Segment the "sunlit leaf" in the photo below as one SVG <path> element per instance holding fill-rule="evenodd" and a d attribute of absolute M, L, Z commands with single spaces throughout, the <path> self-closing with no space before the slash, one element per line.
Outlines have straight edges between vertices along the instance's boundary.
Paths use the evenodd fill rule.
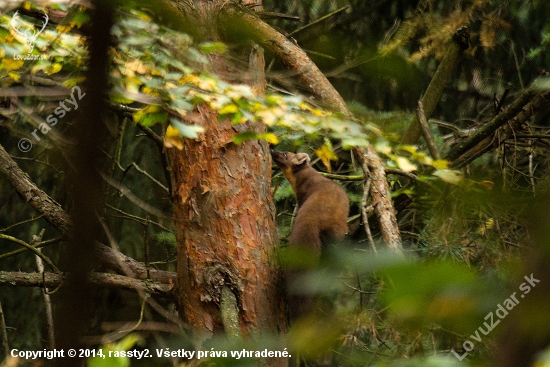
<path fill-rule="evenodd" d="M 448 167 L 449 163 L 448 161 L 444 160 L 433 160 L 431 163 L 432 166 L 437 169 L 445 169 Z"/>
<path fill-rule="evenodd" d="M 138 111 L 133 114 L 133 119 L 135 123 L 140 123 L 146 116 L 150 114 L 159 112 L 161 111 L 161 107 L 157 105 L 150 105 Z"/>
<path fill-rule="evenodd" d="M 8 72 L 8 76 L 15 81 L 18 81 L 20 79 L 21 75 L 19 73 L 13 72 Z"/>
<path fill-rule="evenodd" d="M 241 144 L 246 141 L 253 140 L 265 140 L 269 143 L 274 145 L 279 143 L 279 139 L 275 134 L 271 133 L 264 133 L 260 134 L 252 131 L 246 131 L 233 136 L 232 141 L 236 144 Z"/>
<path fill-rule="evenodd" d="M 315 150 L 315 154 L 319 157 L 329 172 L 331 172 L 331 168 L 330 161 L 337 161 L 338 157 L 336 155 L 333 150 L 332 145 L 328 139 L 325 139 L 325 143 L 319 149 Z"/>
<path fill-rule="evenodd" d="M 438 170 L 433 173 L 434 176 L 438 177 L 444 181 L 449 183 L 452 184 L 458 184 L 462 181 L 463 177 L 462 173 L 459 171 L 447 169 L 442 169 L 444 170 Z"/>
<path fill-rule="evenodd" d="M 417 169 L 417 166 L 411 163 L 410 160 L 404 157 L 401 156 L 396 158 L 396 161 L 398 168 L 406 172 L 411 172 Z"/>
<path fill-rule="evenodd" d="M 70 78 L 64 81 L 63 82 L 64 85 L 70 88 L 74 86 L 82 83 L 85 79 L 82 75 L 81 77 Z"/>
<path fill-rule="evenodd" d="M 225 53 L 227 49 L 227 47 L 224 43 L 218 42 L 205 42 L 203 43 L 202 43 L 198 46 L 201 51 L 202 52 L 206 54 L 218 53 L 219 54 Z"/>
<path fill-rule="evenodd" d="M 14 60 L 10 58 L 5 58 L 1 60 L 4 68 L 9 71 L 12 70 L 17 70 L 21 68 L 24 64 L 24 61 L 22 60 Z"/>
<path fill-rule="evenodd" d="M 230 104 L 226 105 L 219 110 L 219 114 L 221 115 L 232 114 L 236 113 L 239 111 L 238 107 L 234 104 Z"/>
<path fill-rule="evenodd" d="M 45 70 L 44 71 L 45 74 L 50 75 L 57 73 L 62 69 L 62 64 L 58 63 L 53 63 Z"/>
<path fill-rule="evenodd" d="M 168 148 L 176 147 L 179 151 L 183 149 L 183 139 L 180 134 L 179 130 L 174 127 L 170 124 L 167 128 L 164 138 L 164 146 Z"/>

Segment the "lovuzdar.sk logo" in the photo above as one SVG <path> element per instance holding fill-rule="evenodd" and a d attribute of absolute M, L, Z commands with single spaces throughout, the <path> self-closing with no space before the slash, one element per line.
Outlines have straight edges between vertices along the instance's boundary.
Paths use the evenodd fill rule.
<path fill-rule="evenodd" d="M 13 28 L 16 32 L 22 36 L 27 40 L 27 44 L 29 48 L 28 53 L 29 54 L 33 51 L 35 44 L 37 38 L 39 34 L 43 32 L 45 28 L 48 23 L 49 18 L 46 13 L 42 12 L 44 21 L 40 30 L 35 29 L 34 25 L 26 24 L 22 22 L 17 10 L 13 16 L 10 23 Z"/>

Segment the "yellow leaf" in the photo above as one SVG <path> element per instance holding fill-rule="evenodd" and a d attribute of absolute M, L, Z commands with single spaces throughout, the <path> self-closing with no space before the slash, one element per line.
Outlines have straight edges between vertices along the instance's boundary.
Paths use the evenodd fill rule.
<path fill-rule="evenodd" d="M 125 85 L 125 90 L 131 93 L 139 93 L 142 83 L 140 79 L 136 77 L 128 77 L 123 79 L 123 83 L 121 84 Z"/>
<path fill-rule="evenodd" d="M 238 107 L 234 104 L 229 104 L 227 105 L 226 105 L 219 110 L 219 113 L 220 115 L 237 113 L 238 111 Z"/>
<path fill-rule="evenodd" d="M 387 155 L 390 155 L 392 151 L 392 149 L 387 140 L 380 140 L 382 141 L 378 141 L 375 145 L 375 150 L 380 153 Z"/>
<path fill-rule="evenodd" d="M 45 70 L 44 71 L 45 74 L 50 75 L 54 74 L 58 72 L 62 69 L 62 64 L 58 63 L 53 63 Z"/>
<path fill-rule="evenodd" d="M 158 89 L 153 88 L 145 86 L 140 90 L 145 94 L 156 96 L 160 95 Z"/>
<path fill-rule="evenodd" d="M 445 169 L 449 166 L 448 165 L 449 162 L 445 160 L 435 160 L 431 163 L 434 168 L 439 169 Z"/>
<path fill-rule="evenodd" d="M 57 24 L 56 29 L 59 33 L 67 33 L 71 31 L 72 27 L 71 25 L 58 25 Z"/>
<path fill-rule="evenodd" d="M 147 72 L 147 68 L 139 59 L 135 59 L 135 60 L 126 63 L 125 66 L 126 72 L 129 70 L 135 72 L 139 74 L 144 74 Z"/>
<path fill-rule="evenodd" d="M 262 122 L 269 126 L 272 126 L 277 120 L 277 116 L 276 116 L 269 110 L 265 110 L 261 111 L 257 111 L 256 115 Z"/>
<path fill-rule="evenodd" d="M 179 130 L 175 128 L 171 125 L 169 125 L 166 131 L 166 133 L 164 139 L 164 146 L 168 148 L 176 147 L 179 151 L 183 149 L 183 139 L 180 135 Z"/>
<path fill-rule="evenodd" d="M 198 85 L 200 81 L 200 79 L 195 75 L 186 75 L 181 78 L 177 81 L 181 84 L 189 84 Z"/>
<path fill-rule="evenodd" d="M 478 228 L 477 232 L 482 235 L 484 235 L 490 230 L 494 227 L 494 220 L 493 218 L 489 218 L 485 223 Z"/>
<path fill-rule="evenodd" d="M 266 133 L 265 135 L 264 133 L 264 138 L 268 143 L 273 144 L 275 145 L 279 143 L 279 139 L 275 134 L 271 133 Z"/>
<path fill-rule="evenodd" d="M 336 161 L 338 159 L 332 148 L 332 146 L 329 141 L 325 141 L 325 142 L 321 148 L 316 150 L 315 153 L 321 160 L 329 172 L 331 171 L 331 167 L 330 162 L 331 160 Z"/>
<path fill-rule="evenodd" d="M 8 76 L 14 80 L 14 81 L 18 81 L 20 78 L 20 74 L 15 72 L 8 72 Z"/>
<path fill-rule="evenodd" d="M 2 64 L 3 64 L 5 69 L 9 71 L 12 70 L 16 70 L 20 68 L 24 65 L 24 60 L 14 60 L 9 58 L 5 58 L 2 60 Z"/>

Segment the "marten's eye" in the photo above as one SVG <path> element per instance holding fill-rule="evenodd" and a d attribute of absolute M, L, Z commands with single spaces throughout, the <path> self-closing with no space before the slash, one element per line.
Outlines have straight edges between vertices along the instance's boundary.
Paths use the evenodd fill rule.
<path fill-rule="evenodd" d="M 285 153 L 283 153 L 283 156 L 286 157 L 288 155 Z"/>

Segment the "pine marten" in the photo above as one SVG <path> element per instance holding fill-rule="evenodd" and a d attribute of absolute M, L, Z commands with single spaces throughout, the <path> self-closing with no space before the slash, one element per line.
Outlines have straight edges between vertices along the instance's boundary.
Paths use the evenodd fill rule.
<path fill-rule="evenodd" d="M 323 245 L 342 240 L 348 231 L 347 220 L 349 209 L 349 203 L 346 193 L 343 188 L 331 180 L 324 177 L 309 165 L 310 157 L 305 153 L 280 152 L 271 150 L 271 154 L 275 162 L 281 169 L 284 175 L 290 183 L 296 196 L 299 207 L 289 239 L 289 246 L 296 246 L 309 248 L 320 254 Z"/>
<path fill-rule="evenodd" d="M 343 188 L 334 182 L 324 177 L 309 165 L 310 157 L 305 153 L 280 152 L 271 150 L 271 156 L 291 185 L 296 196 L 299 207 L 289 239 L 289 249 L 303 248 L 312 250 L 311 254 L 315 256 L 315 263 L 320 260 L 322 250 L 324 245 L 342 240 L 348 230 L 347 219 L 349 208 L 349 203 L 346 193 Z M 307 289 L 311 287 L 311 279 L 306 283 L 298 280 L 304 274 L 303 270 L 292 268 L 285 270 L 286 280 L 289 323 L 293 324 L 299 317 L 311 315 L 313 320 L 317 315 L 325 315 L 331 312 L 331 302 L 325 299 L 312 296 L 311 291 Z M 305 256 L 301 251 L 289 253 L 295 256 Z M 293 258 L 295 264 L 302 262 Z"/>
<path fill-rule="evenodd" d="M 334 182 L 324 177 L 309 165 L 310 159 L 306 153 L 277 152 L 271 149 L 271 154 L 275 162 L 281 169 L 284 175 L 290 183 L 296 196 L 299 207 L 289 239 L 289 249 L 295 249 L 302 248 L 311 250 L 315 264 L 319 262 L 323 246 L 333 242 L 341 241 L 348 230 L 347 223 L 347 218 L 349 210 L 349 202 L 344 189 Z M 289 320 L 292 324 L 299 317 L 309 314 L 314 308 L 315 299 L 308 294 L 307 285 L 299 281 L 303 274 L 302 270 L 290 268 L 285 271 Z M 305 256 L 300 252 L 290 253 L 295 256 Z M 293 259 L 292 263 L 299 264 L 302 259 Z"/>

